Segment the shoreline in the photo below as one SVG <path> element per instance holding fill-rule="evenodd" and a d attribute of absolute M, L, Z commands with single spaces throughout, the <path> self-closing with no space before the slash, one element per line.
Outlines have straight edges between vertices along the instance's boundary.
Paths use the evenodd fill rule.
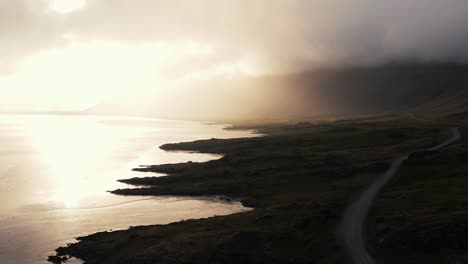
<path fill-rule="evenodd" d="M 215 260 L 224 263 L 256 263 L 260 262 L 281 263 L 307 263 L 311 259 L 333 263 L 342 263 L 347 257 L 335 238 L 334 229 L 348 204 L 372 180 L 374 175 L 388 168 L 388 161 L 397 154 L 407 149 L 427 147 L 444 136 L 442 130 L 428 125 L 417 125 L 410 122 L 389 119 L 378 122 L 342 122 L 331 124 L 305 124 L 264 126 L 257 129 L 268 136 L 234 139 L 215 139 L 162 145 L 163 149 L 173 151 L 199 151 L 203 153 L 224 154 L 221 159 L 200 163 L 193 162 L 156 165 L 134 169 L 168 174 L 166 176 L 125 179 L 120 181 L 134 185 L 151 187 L 114 190 L 115 194 L 152 196 L 171 195 L 195 197 L 207 195 L 220 195 L 229 199 L 242 200 L 243 204 L 255 208 L 251 211 L 224 216 L 177 222 L 166 225 L 138 227 L 116 232 L 103 232 L 79 238 L 78 242 L 58 249 L 56 257 L 74 256 L 84 260 L 88 263 L 146 263 L 150 262 L 177 263 L 211 263 Z"/>

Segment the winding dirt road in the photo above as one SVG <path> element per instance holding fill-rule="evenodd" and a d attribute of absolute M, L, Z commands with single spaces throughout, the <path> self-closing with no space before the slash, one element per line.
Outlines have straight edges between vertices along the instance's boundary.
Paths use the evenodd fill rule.
<path fill-rule="evenodd" d="M 461 138 L 460 129 L 457 127 L 451 129 L 452 136 L 444 142 L 433 147 L 414 151 L 397 158 L 391 164 L 390 168 L 370 186 L 364 192 L 357 201 L 356 201 L 347 208 L 341 223 L 338 229 L 338 234 L 341 242 L 351 258 L 353 264 L 375 264 L 375 260 L 370 255 L 367 250 L 367 246 L 365 232 L 365 225 L 368 212 L 378 193 L 389 181 L 394 176 L 395 176 L 405 161 L 413 154 L 419 152 L 432 152 L 443 148 L 457 141 Z"/>

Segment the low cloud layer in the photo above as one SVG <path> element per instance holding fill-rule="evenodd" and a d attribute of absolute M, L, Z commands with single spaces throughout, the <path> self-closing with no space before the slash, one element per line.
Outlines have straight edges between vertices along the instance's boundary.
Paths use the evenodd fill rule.
<path fill-rule="evenodd" d="M 214 63 L 242 57 L 254 64 L 270 70 L 295 70 L 326 64 L 344 64 L 377 63 L 389 60 L 402 59 L 468 61 L 468 55 L 468 2 L 464 0 L 390 0 L 353 0 L 349 1 L 327 0 L 239 0 L 226 1 L 206 0 L 201 1 L 181 0 L 164 1 L 146 0 L 131 1 L 125 0 L 88 0 L 83 8 L 67 14 L 60 14 L 50 9 L 51 0 L 0 0 L 0 56 L 3 67 L 39 50 L 65 45 L 71 36 L 83 41 L 102 40 L 136 43 L 173 40 L 181 41 L 188 40 L 204 43 L 214 47 L 217 52 L 210 58 Z"/>

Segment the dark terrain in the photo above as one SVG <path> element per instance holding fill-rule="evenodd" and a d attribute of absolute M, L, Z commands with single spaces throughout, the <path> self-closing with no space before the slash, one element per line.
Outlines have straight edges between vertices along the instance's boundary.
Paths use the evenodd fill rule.
<path fill-rule="evenodd" d="M 462 140 L 443 151 L 416 156 L 409 160 L 402 169 L 398 177 L 383 190 L 376 202 L 370 221 L 373 233 L 371 241 L 375 248 L 375 254 L 390 263 L 468 263 L 468 204 L 467 200 L 468 186 L 468 167 L 466 161 L 468 157 L 468 144 L 466 140 Z M 466 127 L 461 132 L 465 135 L 468 131 Z"/>
<path fill-rule="evenodd" d="M 79 238 L 77 243 L 57 249 L 57 256 L 49 260 L 58 262 L 61 257 L 78 257 L 89 263 L 350 263 L 347 256 L 336 241 L 336 227 L 345 208 L 380 174 L 387 169 L 390 161 L 403 153 L 438 144 L 449 136 L 448 124 L 416 121 L 404 114 L 398 115 L 329 122 L 260 126 L 255 129 L 267 136 L 256 138 L 221 140 L 215 139 L 165 145 L 161 147 L 166 150 L 189 151 L 224 154 L 223 158 L 211 162 L 156 165 L 136 168 L 140 171 L 165 173 L 169 176 L 154 178 L 136 178 L 121 181 L 142 187 L 134 189 L 116 190 L 112 192 L 121 195 L 164 195 L 193 196 L 220 195 L 228 201 L 232 199 L 241 200 L 246 206 L 256 208 L 252 211 L 226 216 L 184 221 L 167 225 L 134 227 L 124 231 L 104 232 Z M 370 222 L 370 245 L 372 254 L 389 263 L 462 263 L 468 244 L 468 229 L 464 223 L 467 206 L 464 200 L 464 190 L 468 190 L 468 183 L 465 179 L 463 161 L 468 152 L 463 140 L 445 151 L 411 157 L 400 176 L 394 179 L 378 200 Z"/>

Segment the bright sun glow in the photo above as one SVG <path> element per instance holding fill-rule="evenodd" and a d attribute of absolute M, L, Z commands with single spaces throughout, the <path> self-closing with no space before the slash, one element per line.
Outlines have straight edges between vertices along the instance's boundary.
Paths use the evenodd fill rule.
<path fill-rule="evenodd" d="M 66 47 L 44 51 L 30 57 L 18 65 L 15 74 L 0 77 L 0 89 L 2 96 L 9 99 L 1 107 L 5 109 L 22 109 L 26 108 L 32 111 L 45 111 L 82 110 L 104 101 L 131 102 L 138 102 L 147 98 L 153 98 L 168 87 L 168 78 L 181 78 L 177 75 L 167 73 L 172 69 L 177 69 L 178 65 L 186 66 L 190 60 L 204 56 L 209 56 L 212 51 L 210 47 L 196 42 L 157 42 L 150 44 L 133 45 L 111 42 L 96 41 L 85 43 L 72 43 Z"/>
<path fill-rule="evenodd" d="M 53 11 L 61 13 L 67 13 L 75 11 L 84 7 L 86 3 L 86 0 L 53 0 L 50 7 Z"/>

